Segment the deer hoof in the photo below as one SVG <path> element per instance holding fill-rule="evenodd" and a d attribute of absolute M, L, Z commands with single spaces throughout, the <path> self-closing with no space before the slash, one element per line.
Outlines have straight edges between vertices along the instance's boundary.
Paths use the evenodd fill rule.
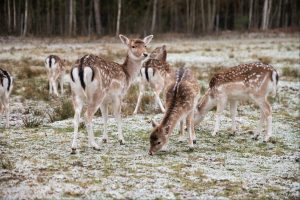
<path fill-rule="evenodd" d="M 103 138 L 102 141 L 103 143 L 107 143 L 107 139 L 105 138 Z"/>
<path fill-rule="evenodd" d="M 72 148 L 71 154 L 73 155 L 76 154 L 76 148 Z"/>
<path fill-rule="evenodd" d="M 125 145 L 125 144 L 124 140 L 119 140 L 120 145 Z"/>
<path fill-rule="evenodd" d="M 93 150 L 100 151 L 100 148 L 98 147 L 93 147 Z"/>
<path fill-rule="evenodd" d="M 193 140 L 193 144 L 196 144 L 196 140 Z"/>

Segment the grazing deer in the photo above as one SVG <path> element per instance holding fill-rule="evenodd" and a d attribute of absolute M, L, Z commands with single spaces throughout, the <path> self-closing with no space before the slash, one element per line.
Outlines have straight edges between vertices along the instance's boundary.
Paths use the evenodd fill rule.
<path fill-rule="evenodd" d="M 9 126 L 9 117 L 10 113 L 9 104 L 9 97 L 13 87 L 13 79 L 8 72 L 0 68 L 0 113 L 3 113 L 5 110 L 6 118 L 6 122 L 5 127 L 8 128 Z"/>
<path fill-rule="evenodd" d="M 87 108 L 85 115 L 86 125 L 88 136 L 89 145 L 95 149 L 99 149 L 99 145 L 95 142 L 92 123 L 93 116 L 100 106 L 100 108 L 104 121 L 103 142 L 107 142 L 107 129 L 108 107 L 108 103 L 113 103 L 114 113 L 117 119 L 118 131 L 118 139 L 120 144 L 124 144 L 124 138 L 122 133 L 121 120 L 121 103 L 123 98 L 131 84 L 137 76 L 141 67 L 141 63 L 148 55 L 146 48 L 154 36 L 150 35 L 141 40 L 142 39 L 129 39 L 123 35 L 119 35 L 119 37 L 124 45 L 125 44 L 128 50 L 127 55 L 123 64 L 107 61 L 95 55 L 84 55 L 81 59 L 77 60 L 71 71 L 71 86 L 73 103 L 75 112 L 74 121 L 74 132 L 72 146 L 72 153 L 75 153 L 77 146 L 78 127 L 79 123 L 80 115 L 83 106 L 83 102 L 86 102 Z"/>
<path fill-rule="evenodd" d="M 165 112 L 165 109 L 163 105 L 159 96 L 166 86 L 170 81 L 173 70 L 171 70 L 170 65 L 166 62 L 167 54 L 166 47 L 164 44 L 162 47 L 158 47 L 150 54 L 149 59 L 144 62 L 142 67 L 140 71 L 139 82 L 139 94 L 136 106 L 134 110 L 133 114 L 137 114 L 145 89 L 147 85 L 154 91 L 155 99 L 156 104 L 159 105 L 160 108 L 162 112 Z"/>
<path fill-rule="evenodd" d="M 187 124 L 187 128 L 189 135 L 189 144 L 192 149 L 195 138 L 194 125 L 194 112 L 199 96 L 200 87 L 197 80 L 193 75 L 192 71 L 188 69 L 184 68 L 180 68 L 176 73 L 176 81 L 168 86 L 166 97 L 166 112 L 160 124 L 155 123 L 157 122 L 152 121 L 153 129 L 150 136 L 150 146 L 149 155 L 153 155 L 158 151 L 166 148 L 169 138 L 175 127 L 178 122 L 182 120 L 186 120 Z"/>
<path fill-rule="evenodd" d="M 66 69 L 65 64 L 65 60 L 60 59 L 58 56 L 54 55 L 49 55 L 45 60 L 45 66 L 47 70 L 48 77 L 49 83 L 49 93 L 51 94 L 54 92 L 55 95 L 58 96 L 58 90 L 57 92 L 58 85 L 57 83 L 59 78 L 60 87 L 61 91 L 61 95 L 63 95 L 64 92 L 63 87 Z"/>
<path fill-rule="evenodd" d="M 271 107 L 267 99 L 268 95 L 272 92 L 275 96 L 278 80 L 278 73 L 272 66 L 260 63 L 252 63 L 248 64 L 243 64 L 228 69 L 213 76 L 209 84 L 209 88 L 197 106 L 197 110 L 195 113 L 195 125 L 202 121 L 207 112 L 217 106 L 216 121 L 213 133 L 212 132 L 213 137 L 219 130 L 221 114 L 229 101 L 232 120 L 232 131 L 236 132 L 236 124 L 235 119 L 237 112 L 238 101 L 243 100 L 251 100 L 258 105 L 261 111 L 260 123 L 255 132 L 254 139 L 257 139 L 266 120 L 267 123 L 267 129 L 264 141 L 268 141 L 271 136 L 272 128 L 272 113 Z"/>

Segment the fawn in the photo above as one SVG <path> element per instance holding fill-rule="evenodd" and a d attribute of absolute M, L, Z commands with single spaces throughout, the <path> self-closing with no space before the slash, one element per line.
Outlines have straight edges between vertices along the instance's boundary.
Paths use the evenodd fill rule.
<path fill-rule="evenodd" d="M 70 83 L 71 87 L 73 104 L 75 112 L 74 119 L 74 132 L 72 146 L 72 153 L 75 153 L 77 146 L 78 127 L 81 113 L 83 107 L 83 103 L 86 102 L 87 108 L 85 115 L 85 120 L 88 137 L 89 145 L 95 149 L 99 149 L 98 145 L 95 141 L 93 130 L 93 125 L 92 120 L 96 111 L 100 108 L 104 121 L 103 142 L 107 142 L 108 137 L 107 132 L 108 104 L 113 102 L 114 113 L 117 120 L 118 132 L 118 139 L 121 145 L 125 143 L 121 125 L 121 102 L 131 84 L 137 76 L 141 67 L 141 63 L 148 55 L 146 47 L 151 41 L 154 35 L 149 35 L 142 40 L 140 39 L 130 39 L 123 35 L 119 35 L 120 40 L 127 46 L 127 55 L 123 64 L 120 64 L 105 60 L 95 55 L 86 55 L 77 60 L 71 71 L 70 75 L 71 79 Z"/>
<path fill-rule="evenodd" d="M 232 120 L 232 131 L 236 132 L 236 124 L 235 119 L 237 112 L 238 101 L 243 100 L 251 100 L 258 105 L 261 111 L 260 123 L 255 132 L 254 139 L 257 139 L 266 120 L 267 123 L 267 129 L 264 141 L 268 141 L 272 133 L 272 112 L 271 107 L 267 99 L 268 95 L 272 92 L 276 96 L 276 90 L 279 77 L 277 71 L 272 66 L 260 63 L 251 63 L 247 64 L 242 64 L 228 69 L 222 72 L 215 74 L 210 81 L 208 89 L 197 106 L 197 110 L 195 113 L 195 125 L 202 121 L 207 112 L 217 106 L 216 121 L 213 133 L 212 132 L 213 137 L 219 130 L 221 115 L 226 106 L 227 102 L 230 104 L 230 109 Z"/>
<path fill-rule="evenodd" d="M 158 151 L 162 149 L 166 149 L 170 136 L 174 129 L 176 125 L 179 121 L 186 120 L 187 129 L 189 134 L 189 145 L 192 149 L 195 139 L 194 124 L 194 111 L 196 107 L 198 100 L 200 96 L 200 87 L 197 80 L 193 75 L 192 71 L 186 68 L 180 68 L 176 73 L 176 81 L 169 85 L 167 89 L 166 98 L 166 111 L 164 116 L 162 120 L 159 124 L 152 120 L 153 129 L 150 135 L 150 144 L 149 155 L 153 155 Z"/>

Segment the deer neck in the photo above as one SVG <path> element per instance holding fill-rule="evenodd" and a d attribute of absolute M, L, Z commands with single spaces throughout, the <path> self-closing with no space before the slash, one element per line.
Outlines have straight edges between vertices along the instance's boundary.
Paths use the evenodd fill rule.
<path fill-rule="evenodd" d="M 169 136 L 173 131 L 178 121 L 181 117 L 180 113 L 176 110 L 178 109 L 173 109 L 171 110 L 167 110 L 166 114 L 162 121 L 162 124 L 161 125 L 166 128 L 166 131 Z"/>
<path fill-rule="evenodd" d="M 125 59 L 124 64 L 123 62 L 122 67 L 126 75 L 126 78 L 129 84 L 136 78 L 141 67 L 141 64 L 142 60 L 137 60 L 130 58 L 130 57 L 127 53 L 127 57 Z"/>

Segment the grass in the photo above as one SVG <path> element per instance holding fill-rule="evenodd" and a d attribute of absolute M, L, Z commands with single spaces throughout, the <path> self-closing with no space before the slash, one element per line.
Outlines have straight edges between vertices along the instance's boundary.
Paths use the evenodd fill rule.
<path fill-rule="evenodd" d="M 295 78 L 300 78 L 300 71 L 299 69 L 287 66 L 286 66 L 282 68 L 282 76 L 290 77 Z"/>

